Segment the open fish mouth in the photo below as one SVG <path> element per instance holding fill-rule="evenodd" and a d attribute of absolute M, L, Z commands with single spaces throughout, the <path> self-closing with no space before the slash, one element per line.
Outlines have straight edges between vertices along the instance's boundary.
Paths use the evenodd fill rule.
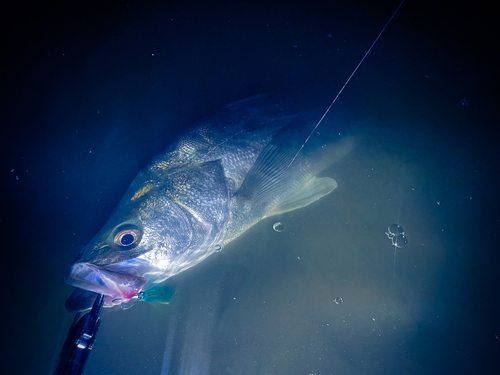
<path fill-rule="evenodd" d="M 108 296 L 115 302 L 127 302 L 138 294 L 147 282 L 145 278 L 126 273 L 116 272 L 116 271 L 86 263 L 76 263 L 72 265 L 70 273 L 65 279 L 66 283 L 75 287 L 85 290 Z"/>

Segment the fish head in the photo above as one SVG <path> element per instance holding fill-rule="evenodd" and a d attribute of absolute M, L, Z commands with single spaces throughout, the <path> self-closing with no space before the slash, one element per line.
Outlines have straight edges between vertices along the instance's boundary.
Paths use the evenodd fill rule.
<path fill-rule="evenodd" d="M 90 242 L 81 251 L 71 266 L 70 274 L 64 279 L 67 283 L 78 288 L 111 297 L 114 304 L 127 302 L 134 297 L 149 284 L 160 282 L 200 262 L 213 252 L 223 232 L 223 228 L 229 212 L 228 194 L 219 163 L 204 165 L 178 170 L 174 173 L 152 179 L 141 173 L 134 181 L 109 220 Z"/>
<path fill-rule="evenodd" d="M 183 253 L 189 246 L 194 231 L 193 222 L 189 217 L 190 213 L 184 210 L 167 197 L 153 193 L 131 202 L 122 202 L 115 213 L 91 241 L 82 250 L 77 258 L 73 263 L 69 275 L 66 279 L 66 283 L 82 289 L 110 296 L 117 301 L 126 302 L 138 294 L 150 278 L 168 267 L 168 263 L 174 255 Z M 153 254 L 157 261 L 164 264 L 155 264 L 139 257 L 148 253 Z"/>

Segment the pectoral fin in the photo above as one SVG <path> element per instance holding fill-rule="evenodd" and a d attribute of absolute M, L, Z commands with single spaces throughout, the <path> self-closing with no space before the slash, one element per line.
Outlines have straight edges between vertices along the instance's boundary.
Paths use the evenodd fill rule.
<path fill-rule="evenodd" d="M 300 208 L 304 207 L 310 204 L 333 191 L 338 186 L 334 179 L 327 177 L 317 178 L 319 177 L 312 177 L 301 189 L 295 192 L 281 202 L 276 207 L 266 214 L 267 217 L 284 213 Z"/>

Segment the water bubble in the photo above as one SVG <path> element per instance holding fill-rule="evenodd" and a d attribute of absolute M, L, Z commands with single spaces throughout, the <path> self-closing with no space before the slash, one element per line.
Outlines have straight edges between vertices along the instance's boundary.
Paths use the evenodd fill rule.
<path fill-rule="evenodd" d="M 285 226 L 281 222 L 277 222 L 273 224 L 273 229 L 277 232 L 283 232 L 285 230 Z"/>
<path fill-rule="evenodd" d="M 398 224 L 391 224 L 388 228 L 387 232 L 385 232 L 385 233 L 392 243 L 392 245 L 398 248 L 401 248 L 408 243 L 408 240 L 405 234 L 403 227 Z"/>
<path fill-rule="evenodd" d="M 339 298 L 334 299 L 334 303 L 338 305 L 339 304 L 344 302 L 342 297 L 337 297 Z"/>
<path fill-rule="evenodd" d="M 220 252 L 222 250 L 222 246 L 218 244 L 216 244 L 214 248 L 215 252 Z"/>

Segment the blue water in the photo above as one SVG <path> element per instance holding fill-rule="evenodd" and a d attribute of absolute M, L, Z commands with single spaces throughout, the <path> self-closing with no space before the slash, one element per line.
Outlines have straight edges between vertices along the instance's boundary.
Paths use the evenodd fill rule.
<path fill-rule="evenodd" d="M 318 137 L 345 130 L 359 135 L 354 151 L 324 173 L 336 179 L 339 186 L 333 193 L 306 208 L 263 221 L 220 252 L 172 280 L 178 291 L 169 305 L 137 304 L 127 311 L 103 311 L 101 328 L 85 374 L 324 374 L 499 374 L 500 324 L 498 234 L 498 140 L 493 129 L 498 125 L 498 74 L 493 56 L 498 40 L 488 10 L 454 7 L 453 12 L 443 6 L 407 0 L 318 130 Z M 3 82 L 1 183 L 3 195 L 0 219 L 3 282 L 1 364 L 11 374 L 51 374 L 73 316 L 64 310 L 64 301 L 73 289 L 62 281 L 78 252 L 102 226 L 137 172 L 190 125 L 232 101 L 271 91 L 297 104 L 297 110 L 318 110 L 308 126 L 314 126 L 397 6 L 397 2 L 333 2 L 329 5 L 291 2 L 249 3 L 170 2 L 152 5 L 120 1 L 107 5 L 88 3 L 62 6 L 50 3 L 12 12 L 3 58 L 8 66 Z M 394 248 L 384 233 L 392 222 L 403 226 L 409 242 L 398 250 L 394 271 Z M 284 232 L 273 231 L 274 222 L 284 224 Z"/>

